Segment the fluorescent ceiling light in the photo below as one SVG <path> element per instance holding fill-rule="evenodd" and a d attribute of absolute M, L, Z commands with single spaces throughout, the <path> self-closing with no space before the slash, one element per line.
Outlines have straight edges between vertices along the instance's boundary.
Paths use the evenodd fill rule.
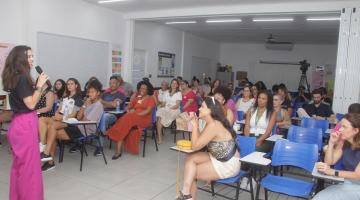
<path fill-rule="evenodd" d="M 206 23 L 227 23 L 240 22 L 243 20 L 239 19 L 214 19 L 212 20 L 206 20 Z"/>
<path fill-rule="evenodd" d="M 309 21 L 336 21 L 340 20 L 340 17 L 310 17 L 305 20 Z"/>
<path fill-rule="evenodd" d="M 198 22 L 195 21 L 175 21 L 171 22 L 167 22 L 164 24 L 193 24 Z"/>
<path fill-rule="evenodd" d="M 254 17 L 253 22 L 290 22 L 295 20 L 292 18 L 255 18 Z"/>
<path fill-rule="evenodd" d="M 129 1 L 127 0 L 102 0 L 97 2 L 100 4 L 107 3 L 111 3 L 118 2 Z"/>

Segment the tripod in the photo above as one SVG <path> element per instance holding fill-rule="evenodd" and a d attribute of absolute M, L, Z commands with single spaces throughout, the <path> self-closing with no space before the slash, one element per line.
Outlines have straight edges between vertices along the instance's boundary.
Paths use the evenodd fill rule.
<path fill-rule="evenodd" d="M 305 92 L 307 90 L 310 95 L 310 87 L 308 82 L 306 73 L 302 73 L 300 78 L 299 87 L 302 86 L 306 87 L 305 88 Z"/>

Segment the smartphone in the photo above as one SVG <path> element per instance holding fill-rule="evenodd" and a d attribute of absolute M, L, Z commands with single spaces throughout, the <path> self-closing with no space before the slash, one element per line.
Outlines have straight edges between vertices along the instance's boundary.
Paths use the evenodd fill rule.
<path fill-rule="evenodd" d="M 339 123 L 341 122 L 337 123 L 333 130 L 333 132 L 338 132 L 340 134 L 339 130 L 341 127 L 341 123 Z"/>

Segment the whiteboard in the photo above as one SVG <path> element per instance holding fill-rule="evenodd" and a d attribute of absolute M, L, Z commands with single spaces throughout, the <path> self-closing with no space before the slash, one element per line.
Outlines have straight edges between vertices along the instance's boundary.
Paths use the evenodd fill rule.
<path fill-rule="evenodd" d="M 59 35 L 39 32 L 37 35 L 37 53 L 35 54 L 37 62 L 36 64 L 41 66 L 44 72 L 49 75 L 52 83 L 60 78 L 66 81 L 69 78 L 74 78 L 78 79 L 81 85 L 82 89 L 89 78 L 93 76 L 97 77 L 101 81 L 103 85 L 107 85 L 109 77 L 108 76 L 110 65 L 110 48 L 107 42 L 96 41 L 73 37 Z"/>

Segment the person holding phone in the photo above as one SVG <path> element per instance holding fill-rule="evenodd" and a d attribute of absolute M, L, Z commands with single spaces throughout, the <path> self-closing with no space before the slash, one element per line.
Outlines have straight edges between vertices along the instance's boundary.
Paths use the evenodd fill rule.
<path fill-rule="evenodd" d="M 314 198 L 314 200 L 324 200 L 328 199 L 337 200 L 360 199 L 360 132 L 360 114 L 355 113 L 351 113 L 345 115 L 341 122 L 341 127 L 337 132 L 332 132 L 329 140 L 328 147 L 325 153 L 325 157 L 324 162 L 317 163 L 316 166 L 317 170 L 321 173 L 332 176 L 341 177 L 345 179 L 344 183 L 333 185 L 318 193 Z M 342 158 L 343 166 L 343 170 L 338 170 L 333 169 L 329 166 L 333 165 L 340 160 Z"/>
<path fill-rule="evenodd" d="M 33 54 L 31 48 L 27 46 L 15 46 L 10 52 L 5 62 L 5 66 L 2 75 L 3 86 L 5 91 L 9 92 L 9 101 L 11 108 L 14 113 L 8 132 L 8 140 L 10 145 L 13 161 L 10 176 L 10 187 L 9 200 L 44 200 L 42 175 L 41 173 L 39 144 L 38 131 L 38 116 L 34 109 L 40 98 L 45 84 L 48 79 L 48 75 L 41 73 L 34 89 L 34 83 L 29 72 L 33 66 Z"/>

